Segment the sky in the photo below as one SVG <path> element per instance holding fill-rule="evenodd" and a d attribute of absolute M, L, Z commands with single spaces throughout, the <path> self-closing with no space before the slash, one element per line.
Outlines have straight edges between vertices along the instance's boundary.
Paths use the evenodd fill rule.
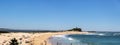
<path fill-rule="evenodd" d="M 4 28 L 19 29 L 37 29 L 54 30 L 65 30 L 70 29 L 76 27 L 82 28 L 85 31 L 120 31 L 120 0 L 0 0 L 0 28 Z"/>

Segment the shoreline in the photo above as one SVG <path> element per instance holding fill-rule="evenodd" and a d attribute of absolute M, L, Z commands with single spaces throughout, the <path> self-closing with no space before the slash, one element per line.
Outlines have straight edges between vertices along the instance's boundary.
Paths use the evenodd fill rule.
<path fill-rule="evenodd" d="M 49 41 L 48 43 L 49 38 L 56 35 L 60 35 L 73 34 L 87 34 L 89 32 L 83 32 L 71 31 L 67 31 L 65 32 L 61 32 L 49 33 L 43 34 L 45 35 L 41 37 L 39 36 L 35 38 L 36 41 L 32 44 L 36 45 L 40 45 L 40 41 L 42 41 L 44 43 L 44 41 L 48 41 L 47 42 L 48 44 L 46 45 L 51 45 Z M 40 38 L 44 38 L 45 39 L 40 40 Z M 45 40 L 43 41 L 41 40 Z"/>
<path fill-rule="evenodd" d="M 22 43 L 19 45 L 51 45 L 50 41 L 49 43 L 48 40 L 49 38 L 56 35 L 62 35 L 75 34 L 86 34 L 89 32 L 83 32 L 71 31 L 68 31 L 64 32 L 53 32 L 39 33 L 1 33 L 0 36 L 0 41 L 1 39 L 0 44 L 4 44 L 5 45 L 9 44 L 9 43 L 12 38 L 16 38 L 18 41 L 18 42 Z M 21 40 L 20 41 L 20 39 L 21 39 Z"/>

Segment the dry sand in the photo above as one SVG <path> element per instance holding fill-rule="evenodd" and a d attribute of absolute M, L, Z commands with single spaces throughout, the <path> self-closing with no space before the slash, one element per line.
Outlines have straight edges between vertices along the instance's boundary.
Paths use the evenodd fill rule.
<path fill-rule="evenodd" d="M 51 36 L 58 35 L 71 34 L 86 34 L 89 32 L 78 32 L 72 31 L 68 31 L 66 32 L 54 32 L 40 33 L 1 33 L 0 36 L 0 45 L 9 45 L 10 40 L 14 38 L 16 38 L 18 41 L 20 45 L 50 45 L 50 42 L 49 44 L 48 40 Z"/>

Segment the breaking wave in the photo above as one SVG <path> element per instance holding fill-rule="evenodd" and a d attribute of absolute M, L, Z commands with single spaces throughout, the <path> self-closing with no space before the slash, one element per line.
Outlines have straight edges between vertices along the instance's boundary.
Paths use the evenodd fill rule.
<path fill-rule="evenodd" d="M 119 33 L 113 32 L 99 32 L 95 33 L 83 34 L 76 34 L 62 35 L 58 35 L 52 36 L 52 40 L 51 38 L 52 45 L 57 45 L 55 44 L 60 43 L 60 45 L 70 45 L 72 43 L 74 45 L 119 45 L 120 43 L 120 33 L 118 32 Z"/>

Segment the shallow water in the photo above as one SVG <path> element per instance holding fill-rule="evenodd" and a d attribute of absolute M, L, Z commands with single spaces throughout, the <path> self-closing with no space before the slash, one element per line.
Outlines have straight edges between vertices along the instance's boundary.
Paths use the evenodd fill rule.
<path fill-rule="evenodd" d="M 53 45 L 120 45 L 120 33 L 118 32 L 96 32 L 98 33 L 86 34 L 76 34 L 64 35 L 60 35 L 57 37 L 58 36 L 53 36 L 50 40 L 50 41 L 52 44 Z"/>

